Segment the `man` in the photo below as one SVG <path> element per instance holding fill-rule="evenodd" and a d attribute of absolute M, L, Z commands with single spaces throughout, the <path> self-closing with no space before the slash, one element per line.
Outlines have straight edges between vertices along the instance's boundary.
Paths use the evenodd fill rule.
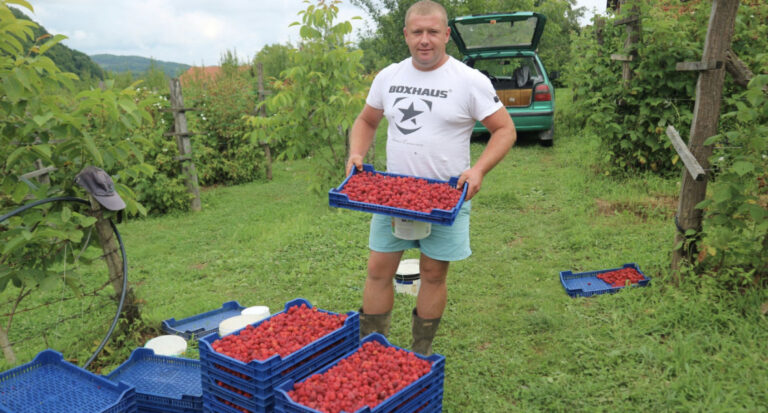
<path fill-rule="evenodd" d="M 373 332 L 388 334 L 394 298 L 393 279 L 404 250 L 412 248 L 420 248 L 420 288 L 412 315 L 413 351 L 426 355 L 432 354 L 432 343 L 446 304 L 446 279 L 450 261 L 463 260 L 471 254 L 469 246 L 469 216 L 472 198 L 480 190 L 484 176 L 504 157 L 516 140 L 514 124 L 495 92 L 488 78 L 445 53 L 450 34 L 445 8 L 434 1 L 422 0 L 410 7 L 406 13 L 404 35 L 411 57 L 399 63 L 390 65 L 379 73 L 374 80 L 364 108 L 356 119 L 350 133 L 350 157 L 345 168 L 348 175 L 353 167 L 361 169 L 364 157 L 371 145 L 377 128 L 384 115 L 389 121 L 387 140 L 387 172 L 448 181 L 453 176 L 459 176 L 458 187 L 468 184 L 466 200 L 453 226 L 432 225 L 430 235 L 418 241 L 403 240 L 395 237 L 391 229 L 391 218 L 383 215 L 373 215 L 369 239 L 370 254 L 360 317 L 361 338 Z M 476 120 L 480 120 L 491 133 L 487 146 L 475 164 L 470 167 L 470 136 Z"/>

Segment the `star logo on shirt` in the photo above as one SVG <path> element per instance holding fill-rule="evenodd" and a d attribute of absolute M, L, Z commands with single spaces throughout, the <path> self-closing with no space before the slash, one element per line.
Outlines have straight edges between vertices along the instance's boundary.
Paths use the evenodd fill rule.
<path fill-rule="evenodd" d="M 403 115 L 403 117 L 400 121 L 400 123 L 410 120 L 415 124 L 416 123 L 414 118 L 420 114 L 424 112 L 422 111 L 415 110 L 413 101 L 411 102 L 409 107 L 407 109 L 399 108 Z"/>
<path fill-rule="evenodd" d="M 410 97 L 400 97 L 395 100 L 393 104 L 393 108 L 398 110 L 402 114 L 401 118 L 395 121 L 395 125 L 402 134 L 407 135 L 422 129 L 418 121 L 420 115 L 426 112 L 431 112 L 432 106 L 432 101 L 420 98 Z"/>

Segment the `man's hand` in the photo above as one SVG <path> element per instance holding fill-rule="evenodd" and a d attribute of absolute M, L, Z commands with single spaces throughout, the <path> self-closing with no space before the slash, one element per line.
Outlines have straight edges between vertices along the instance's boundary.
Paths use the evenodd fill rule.
<path fill-rule="evenodd" d="M 359 155 L 350 155 L 346 165 L 346 176 L 348 176 L 352 173 L 352 169 L 355 168 L 359 171 L 363 171 L 363 156 Z"/>
<path fill-rule="evenodd" d="M 457 184 L 457 189 L 462 190 L 465 181 L 468 185 L 467 192 L 465 200 L 471 200 L 474 195 L 478 193 L 481 187 L 484 176 L 482 172 L 474 168 L 471 168 L 464 171 L 459 177 Z"/>

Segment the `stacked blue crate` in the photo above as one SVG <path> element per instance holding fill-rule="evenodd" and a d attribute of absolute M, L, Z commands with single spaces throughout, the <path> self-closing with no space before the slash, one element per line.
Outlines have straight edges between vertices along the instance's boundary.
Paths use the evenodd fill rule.
<path fill-rule="evenodd" d="M 427 357 L 414 353 L 417 357 L 429 361 L 432 366 L 431 371 L 388 398 L 373 408 L 365 407 L 353 413 L 411 413 L 415 412 L 426 413 L 441 412 L 444 388 L 445 357 L 438 354 L 433 354 Z M 295 402 L 288 396 L 288 392 L 293 389 L 295 380 L 290 380 L 277 387 L 275 413 L 321 413 L 316 410 Z M 382 334 L 374 333 L 365 337 L 360 343 L 360 347 L 367 342 L 375 341 L 387 347 L 401 348 L 390 344 Z M 355 353 L 360 348 L 356 348 L 335 362 L 316 372 L 315 374 L 323 374 L 342 360 Z"/>
<path fill-rule="evenodd" d="M 274 412 L 275 388 L 287 380 L 298 380 L 311 374 L 334 361 L 359 345 L 359 313 L 349 311 L 343 326 L 284 358 L 277 355 L 263 361 L 256 360 L 246 363 L 217 352 L 212 347 L 213 343 L 221 338 L 217 332 L 204 337 L 198 341 L 200 357 L 204 408 L 206 412 L 241 413 L 244 409 L 250 412 Z M 295 306 L 305 305 L 312 309 L 312 304 L 303 299 L 295 299 L 285 304 L 285 310 L 270 317 L 253 324 L 255 326 L 280 314 Z M 317 310 L 330 314 L 335 313 L 319 309 Z M 240 330 L 231 334 L 239 334 Z"/>
<path fill-rule="evenodd" d="M 0 412 L 7 413 L 130 413 L 137 412 L 136 395 L 133 387 L 125 383 L 115 383 L 64 360 L 61 353 L 51 350 L 43 350 L 30 362 L 0 374 Z"/>
<path fill-rule="evenodd" d="M 135 387 L 138 413 L 147 413 L 162 412 L 169 413 L 195 413 L 203 411 L 202 388 L 200 361 L 196 360 L 169 356 L 156 355 L 152 349 L 144 348 L 137 348 L 132 353 L 129 359 L 106 377 L 113 382 L 124 382 Z"/>

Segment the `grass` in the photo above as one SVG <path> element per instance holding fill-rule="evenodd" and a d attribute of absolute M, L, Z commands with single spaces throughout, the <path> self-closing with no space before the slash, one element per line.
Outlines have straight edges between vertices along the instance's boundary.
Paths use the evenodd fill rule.
<path fill-rule="evenodd" d="M 768 411 L 768 321 L 759 306 L 768 299 L 764 290 L 737 295 L 723 293 L 704 279 L 674 287 L 668 281 L 669 256 L 673 246 L 677 183 L 646 175 L 618 181 L 592 172 L 597 149 L 594 138 L 559 129 L 553 149 L 522 141 L 487 177 L 473 204 L 471 232 L 473 254 L 469 259 L 451 264 L 448 303 L 434 349 L 446 357 L 444 412 L 647 411 Z M 220 307 L 223 302 L 236 299 L 243 305 L 268 305 L 274 313 L 299 296 L 322 308 L 340 313 L 359 309 L 366 268 L 369 215 L 361 212 L 328 208 L 326 197 L 313 195 L 306 190 L 312 170 L 306 160 L 275 164 L 273 181 L 204 190 L 202 212 L 131 221 L 119 227 L 128 251 L 130 283 L 143 301 L 144 320 L 152 327 L 171 317 L 179 319 Z M 648 288 L 631 288 L 616 294 L 574 299 L 566 295 L 558 279 L 559 270 L 587 271 L 617 267 L 633 261 L 653 280 Z M 390 342 L 408 348 L 410 341 L 410 311 L 416 302 L 413 296 L 397 294 Z M 126 359 L 132 348 L 144 343 L 131 342 L 114 354 Z M 472 143 L 472 157 L 478 157 L 485 144 Z M 564 110 L 569 97 L 558 91 Z M 405 258 L 417 257 L 416 251 L 408 251 Z"/>

